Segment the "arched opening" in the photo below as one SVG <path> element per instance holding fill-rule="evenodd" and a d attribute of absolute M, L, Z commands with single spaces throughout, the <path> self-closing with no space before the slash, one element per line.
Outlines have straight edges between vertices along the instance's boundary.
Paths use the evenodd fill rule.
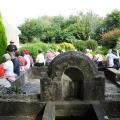
<path fill-rule="evenodd" d="M 63 74 L 62 77 L 62 95 L 63 99 L 69 99 L 73 98 L 81 100 L 83 100 L 83 83 L 84 77 L 82 73 L 78 68 L 71 67 L 67 69 L 66 69 Z"/>

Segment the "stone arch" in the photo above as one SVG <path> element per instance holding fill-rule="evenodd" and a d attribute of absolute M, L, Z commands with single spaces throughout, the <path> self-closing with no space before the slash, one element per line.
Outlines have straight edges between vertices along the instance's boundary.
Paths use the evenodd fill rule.
<path fill-rule="evenodd" d="M 81 52 L 77 52 L 69 51 L 71 52 L 66 52 L 57 56 L 51 63 L 48 67 L 48 72 L 50 77 L 53 79 L 57 77 L 58 81 L 59 79 L 60 81 L 64 70 L 70 67 L 75 67 L 80 69 L 84 75 L 85 79 L 83 80 L 87 81 L 89 80 L 93 80 L 94 76 L 95 76 L 95 73 L 96 75 L 98 71 L 97 68 L 96 68 L 94 63 L 86 56 Z M 90 75 L 92 76 L 87 76 Z"/>
<path fill-rule="evenodd" d="M 56 97 L 53 99 L 64 99 L 64 97 L 62 91 L 64 86 L 62 84 L 62 76 L 65 71 L 71 69 L 71 68 L 75 70 L 76 69 L 80 72 L 82 73 L 84 80 L 83 78 L 82 91 L 84 93 L 81 93 L 83 97 L 83 100 L 103 99 L 104 97 L 104 77 L 97 69 L 94 63 L 86 56 L 82 53 L 81 52 L 77 52 L 69 51 L 70 52 L 66 52 L 59 55 L 52 61 L 48 67 L 48 74 L 51 79 L 51 83 L 52 89 L 53 89 L 51 93 L 53 97 Z M 74 76 L 73 73 L 72 76 Z"/>
<path fill-rule="evenodd" d="M 62 98 L 66 99 L 75 98 L 82 100 L 83 100 L 83 85 L 84 77 L 81 71 L 77 68 L 73 67 L 69 67 L 69 68 L 65 70 L 62 76 L 61 83 L 62 81 Z"/>

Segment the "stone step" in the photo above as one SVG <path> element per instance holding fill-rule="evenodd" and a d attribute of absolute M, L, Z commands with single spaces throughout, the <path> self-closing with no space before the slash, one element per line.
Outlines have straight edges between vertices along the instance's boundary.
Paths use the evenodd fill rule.
<path fill-rule="evenodd" d="M 0 120 L 35 120 L 33 119 L 32 119 L 28 116 L 0 116 Z"/>

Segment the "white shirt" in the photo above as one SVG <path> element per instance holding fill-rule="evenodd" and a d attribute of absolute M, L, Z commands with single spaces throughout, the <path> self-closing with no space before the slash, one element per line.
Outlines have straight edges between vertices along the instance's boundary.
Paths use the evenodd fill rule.
<path fill-rule="evenodd" d="M 114 59 L 118 59 L 119 58 L 115 55 L 111 53 L 108 53 L 106 57 L 107 63 L 107 67 L 113 67 L 114 65 Z"/>
<path fill-rule="evenodd" d="M 103 61 L 103 58 L 101 54 L 97 54 L 95 57 L 97 62 Z"/>
<path fill-rule="evenodd" d="M 7 80 L 5 78 L 1 78 L 0 81 L 0 85 L 7 88 L 11 87 L 11 83 Z"/>
<path fill-rule="evenodd" d="M 10 60 L 6 61 L 4 64 L 3 62 L 3 66 L 5 70 L 5 76 L 14 76 L 15 74 L 14 73 L 14 69 L 13 62 Z"/>
<path fill-rule="evenodd" d="M 26 60 L 27 64 L 25 65 L 25 69 L 29 69 L 30 67 L 30 56 L 28 55 L 24 55 L 24 59 Z"/>
<path fill-rule="evenodd" d="M 44 55 L 41 53 L 37 55 L 36 60 L 37 63 L 44 63 L 45 61 Z"/>

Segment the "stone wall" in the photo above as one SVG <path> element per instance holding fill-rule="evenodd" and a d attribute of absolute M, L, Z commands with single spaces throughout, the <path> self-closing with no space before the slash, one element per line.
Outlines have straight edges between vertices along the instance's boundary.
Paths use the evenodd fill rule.
<path fill-rule="evenodd" d="M 78 74 L 70 72 L 69 75 L 66 74 L 70 79 L 71 80 L 74 87 L 72 88 L 76 88 L 75 83 L 77 78 L 78 79 L 79 77 L 79 80 L 77 80 L 78 84 L 80 84 L 81 88 L 78 88 L 78 92 L 81 94 L 82 98 L 79 99 L 82 100 L 104 100 L 104 78 L 105 80 L 103 73 L 98 71 L 93 62 L 86 56 L 83 53 L 79 52 L 65 52 L 65 53 L 58 55 L 51 63 L 48 67 L 48 71 L 49 79 L 48 77 L 44 78 L 41 78 L 42 87 L 41 85 L 42 91 L 41 89 L 42 94 L 41 97 L 45 99 L 42 100 L 48 100 L 51 98 L 54 100 L 60 100 L 64 99 L 63 94 L 64 89 L 66 89 L 63 83 L 64 82 L 63 77 L 63 76 L 66 72 L 64 71 L 67 71 L 69 68 L 69 71 L 74 69 L 74 70 L 78 71 Z M 74 74 L 75 74 L 78 76 L 75 78 Z M 67 87 L 70 83 L 69 81 L 67 85 Z M 79 76 L 83 76 L 82 78 Z M 72 77 L 73 75 L 74 77 Z M 68 91 L 67 89 L 66 91 Z M 73 97 L 75 97 L 74 95 Z M 49 95 L 51 96 L 48 96 Z"/>
<path fill-rule="evenodd" d="M 0 120 L 42 120 L 43 112 L 44 114 L 45 103 L 40 102 L 24 101 L 19 101 L 21 100 L 16 101 L 12 100 L 14 101 L 0 101 Z"/>
<path fill-rule="evenodd" d="M 101 103 L 106 112 L 110 118 L 119 118 L 118 120 L 120 120 L 120 105 L 120 101 L 105 101 Z"/>
<path fill-rule="evenodd" d="M 58 102 L 48 102 L 45 108 L 42 120 L 64 120 L 62 119 L 67 120 L 67 119 L 72 120 L 79 120 L 77 119 L 84 120 L 109 120 L 107 119 L 108 117 L 106 113 L 102 107 L 99 102 L 87 102 L 75 101 L 77 102 L 73 101 L 58 101 L 60 102 L 56 101 Z"/>
<path fill-rule="evenodd" d="M 35 79 L 39 79 L 44 76 L 44 77 L 47 76 L 47 66 L 44 66 L 40 67 L 32 67 L 31 69 L 27 70 L 26 71 L 21 73 L 20 76 L 17 77 L 15 82 L 12 82 L 12 86 L 15 86 L 19 88 L 24 85 L 26 81 L 30 81 L 29 80 L 34 78 Z"/>

